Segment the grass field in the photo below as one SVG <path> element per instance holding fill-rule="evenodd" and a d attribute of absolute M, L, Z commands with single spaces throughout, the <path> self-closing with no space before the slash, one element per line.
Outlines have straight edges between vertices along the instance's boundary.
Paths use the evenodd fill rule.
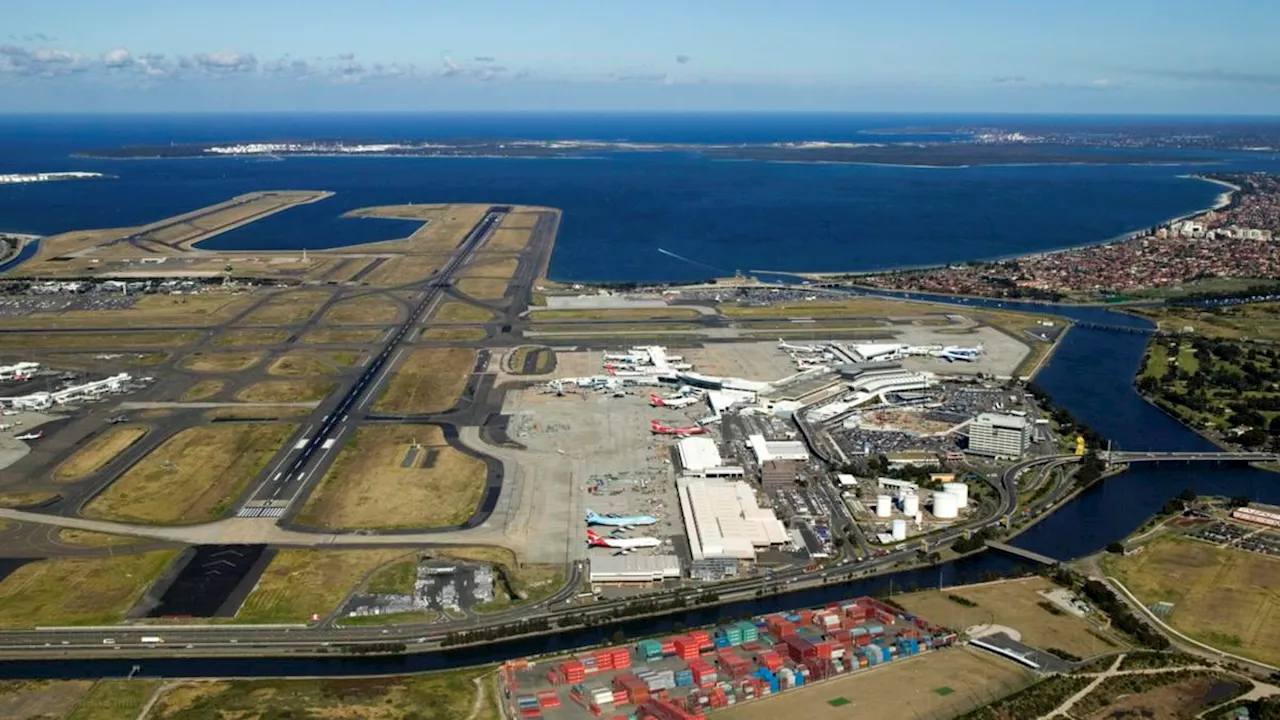
<path fill-rule="evenodd" d="M 466 341 L 479 340 L 485 338 L 487 334 L 483 328 L 469 327 L 437 327 L 425 329 L 421 335 L 422 340 Z"/>
<path fill-rule="evenodd" d="M 480 277 L 499 278 L 508 280 L 513 277 L 518 267 L 519 258 L 502 255 L 489 255 L 479 254 L 461 273 L 461 277 Z"/>
<path fill-rule="evenodd" d="M 185 357 L 179 363 L 179 367 L 194 372 L 225 373 L 241 372 L 250 368 L 257 364 L 263 357 L 263 353 L 245 352 L 226 352 L 212 353 L 196 352 Z"/>
<path fill-rule="evenodd" d="M 454 301 L 443 304 L 433 316 L 432 320 L 440 322 L 485 322 L 493 319 L 493 313 L 486 309 L 466 303 Z"/>
<path fill-rule="evenodd" d="M 496 252 L 510 252 L 523 250 L 529 244 L 531 224 L 526 227 L 513 227 L 505 223 L 493 232 L 481 248 L 485 251 Z"/>
<path fill-rule="evenodd" d="M 415 554 L 400 560 L 393 562 L 381 568 L 370 576 L 365 588 L 366 592 L 381 594 L 410 594 L 413 589 L 419 563 L 419 557 Z"/>
<path fill-rule="evenodd" d="M 342 301 L 334 304 L 326 313 L 324 318 L 327 323 L 338 324 L 356 324 L 389 323 L 395 321 L 399 315 L 401 310 L 400 305 L 385 297 L 374 295 Z"/>
<path fill-rule="evenodd" d="M 194 332 L 98 333 L 69 333 L 63 334 L 32 331 L 32 334 L 7 334 L 5 338 L 5 350 L 86 348 L 100 352 L 104 349 L 129 348 L 174 347 L 185 345 L 198 339 L 201 334 Z"/>
<path fill-rule="evenodd" d="M 1226 549 L 1195 540 L 1166 537 L 1147 544 L 1141 552 L 1126 556 L 1106 556 L 1103 561 L 1104 570 L 1122 583 L 1147 606 L 1161 601 L 1174 603 L 1173 613 L 1163 619 L 1177 630 L 1206 644 L 1272 664 L 1280 663 L 1280 559 L 1246 551 Z"/>
<path fill-rule="evenodd" d="M 508 366 L 514 373 L 524 374 L 526 364 L 530 355 L 534 354 L 536 359 L 530 374 L 542 374 L 550 371 L 555 357 L 552 349 L 542 346 L 522 346 L 515 349 L 508 361 Z"/>
<path fill-rule="evenodd" d="M 158 679 L 104 679 L 97 682 L 66 720 L 135 720 L 150 697 L 161 686 Z"/>
<path fill-rule="evenodd" d="M 138 554 L 125 554 L 106 557 L 45 559 L 23 565 L 0 582 L 0 628 L 71 625 L 104 625 L 119 622 L 147 588 L 164 570 L 176 555 L 177 551 L 158 551 Z"/>
<path fill-rule="evenodd" d="M 387 287 L 399 286 L 427 279 L 436 271 L 444 265 L 448 258 L 447 254 L 431 254 L 429 255 L 408 255 L 389 259 L 364 278 L 364 282 L 374 286 Z"/>
<path fill-rule="evenodd" d="M 473 204 L 413 204 L 372 207 L 351 211 L 349 215 L 359 217 L 402 219 L 426 221 L 425 225 L 416 230 L 410 238 L 362 245 L 361 249 L 370 252 L 431 252 L 442 253 L 454 250 L 471 228 L 483 218 L 488 206 Z"/>
<path fill-rule="evenodd" d="M 133 522 L 164 524 L 182 524 L 208 521 L 219 517 L 248 482 L 252 480 L 297 426 L 292 424 L 244 423 L 200 426 L 185 429 L 165 441 L 85 506 L 83 513 L 86 517 Z"/>
<path fill-rule="evenodd" d="M 331 375 L 336 374 L 337 369 L 318 353 L 291 353 L 276 358 L 266 367 L 269 375 L 290 377 Z"/>
<path fill-rule="evenodd" d="M 128 308 L 105 310 L 73 310 L 62 312 L 37 312 L 22 316 L 11 316 L 4 319 L 5 327 L 110 328 L 133 328 L 210 325 L 226 321 L 249 305 L 251 298 L 219 293 L 175 296 L 158 294 L 141 296 Z"/>
<path fill-rule="evenodd" d="M 1045 600 L 1038 592 L 1057 588 L 1049 579 L 1036 577 L 939 591 L 929 591 L 898 596 L 893 599 L 910 611 L 937 623 L 962 631 L 969 627 L 995 624 L 1013 628 L 1021 633 L 1023 642 L 1041 649 L 1057 648 L 1084 658 L 1122 648 L 1119 641 L 1109 644 L 1090 632 L 1092 626 L 1085 620 L 1069 614 L 1055 615 L 1037 604 Z M 947 598 L 951 593 L 976 603 L 976 607 L 967 607 Z"/>
<path fill-rule="evenodd" d="M 462 348 L 426 348 L 414 350 L 409 353 L 392 377 L 374 406 L 375 412 L 396 413 L 428 413 L 446 411 L 456 403 L 476 362 L 477 355 L 475 350 Z"/>
<path fill-rule="evenodd" d="M 96 472 L 147 434 L 148 430 L 147 426 L 127 425 L 115 425 L 91 440 L 55 468 L 52 475 L 54 482 L 65 483 L 78 481 Z"/>
<path fill-rule="evenodd" d="M 1161 330 L 1178 332 L 1189 326 L 1198 335 L 1229 339 L 1241 339 L 1280 340 L 1280 302 L 1265 302 L 1214 308 L 1179 307 L 1139 308 L 1131 311 L 1156 321 Z"/>
<path fill-rule="evenodd" d="M 283 343 L 289 336 L 288 331 L 259 328 L 237 328 L 225 330 L 218 334 L 212 341 L 212 345 L 223 346 L 268 345 Z"/>
<path fill-rule="evenodd" d="M 0 717 L 4 720 L 54 720 L 65 717 L 93 685 L 92 681 L 84 680 L 1 680 L 0 685 Z"/>
<path fill-rule="evenodd" d="M 475 511 L 483 494 L 487 472 L 485 463 L 447 445 L 439 427 L 377 425 L 361 427 L 313 492 L 297 520 L 300 524 L 331 529 L 387 529 L 453 527 L 465 522 Z M 401 467 L 414 441 L 420 445 L 411 468 Z"/>
<path fill-rule="evenodd" d="M 993 699 L 1030 685 L 1036 678 L 1031 671 L 979 651 L 958 648 L 937 651 L 822 683 L 753 702 L 714 714 L 727 720 L 774 720 L 781 714 L 806 720 L 832 720 L 850 718 L 875 718 L 879 720 L 918 720 L 956 717 Z"/>
<path fill-rule="evenodd" d="M 303 335 L 300 341 L 309 344 L 366 344 L 375 342 L 387 332 L 381 329 L 331 328 L 325 328 L 312 331 Z"/>
<path fill-rule="evenodd" d="M 170 686 L 155 706 L 153 716 L 157 720 L 206 720 L 213 718 L 248 720 L 267 717 L 278 718 L 357 720 L 500 720 L 492 681 L 492 667 L 406 676 L 338 679 L 187 681 Z M 480 699 L 479 712 L 473 716 L 480 690 L 485 693 Z M 263 715 L 264 708 L 270 708 L 271 715 Z"/>
<path fill-rule="evenodd" d="M 189 387 L 181 396 L 180 400 L 186 402 L 195 402 L 207 400 L 215 396 L 222 391 L 226 384 L 224 380 L 210 379 L 202 380 Z"/>
<path fill-rule="evenodd" d="M 303 322 L 312 316 L 329 297 L 329 293 L 316 291 L 286 292 L 266 302 L 254 310 L 241 321 L 244 325 L 289 325 Z"/>
<path fill-rule="evenodd" d="M 380 550 L 282 550 L 277 553 L 261 576 L 256 587 L 246 599 L 236 616 L 238 623 L 293 623 L 308 622 L 312 614 L 326 616 L 336 610 L 349 591 L 380 566 L 406 555 L 408 551 L 401 549 Z"/>
<path fill-rule="evenodd" d="M 509 283 L 508 279 L 480 278 L 472 277 L 459 280 L 456 284 L 457 290 L 469 296 L 481 300 L 494 300 L 502 298 Z"/>
<path fill-rule="evenodd" d="M 19 491 L 0 493 L 0 508 L 15 508 L 40 505 L 51 501 L 59 497 L 59 493 L 42 491 Z"/>
<path fill-rule="evenodd" d="M 87 547 L 116 547 L 136 544 L 139 540 L 133 537 L 117 535 L 112 535 L 69 528 L 65 528 L 58 531 L 57 540 L 62 543 Z"/>
<path fill-rule="evenodd" d="M 667 307 L 661 308 L 580 309 L 535 309 L 530 315 L 534 323 L 579 320 L 588 320 L 608 322 L 613 321 L 630 321 L 680 319 L 695 319 L 701 316 L 698 312 L 689 308 Z"/>
<path fill-rule="evenodd" d="M 320 380 L 296 380 L 281 380 L 263 381 L 249 385 L 236 394 L 236 399 L 243 402 L 264 403 L 307 402 L 319 401 L 329 394 L 336 387 L 336 383 Z"/>

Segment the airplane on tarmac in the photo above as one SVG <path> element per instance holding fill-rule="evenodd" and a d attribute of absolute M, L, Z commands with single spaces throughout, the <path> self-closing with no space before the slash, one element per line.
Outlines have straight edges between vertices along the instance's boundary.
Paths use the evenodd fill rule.
<path fill-rule="evenodd" d="M 647 373 L 626 369 L 620 370 L 616 369 L 612 364 L 606 364 L 605 368 L 609 375 L 616 377 L 639 377 L 647 375 Z"/>
<path fill-rule="evenodd" d="M 15 426 L 12 424 L 0 424 L 0 432 L 2 432 L 8 430 Z"/>
<path fill-rule="evenodd" d="M 43 438 L 43 431 L 37 431 L 14 437 L 17 440 L 37 440 Z"/>
<path fill-rule="evenodd" d="M 651 525 L 657 523 L 658 519 L 652 515 L 620 516 L 612 514 L 600 515 L 590 509 L 586 509 L 586 521 L 588 525 L 599 525 L 619 528 L 627 530 L 635 526 Z"/>
<path fill-rule="evenodd" d="M 651 393 L 649 397 L 651 406 L 656 407 L 682 408 L 691 405 L 700 401 L 700 398 L 696 396 L 670 396 L 664 397 Z"/>
<path fill-rule="evenodd" d="M 621 551 L 617 554 L 627 554 L 637 549 L 657 547 L 661 545 L 661 539 L 650 537 L 626 538 L 603 537 L 588 529 L 587 534 L 587 542 L 589 546 L 611 548 Z"/>
<path fill-rule="evenodd" d="M 817 353 L 822 352 L 822 348 L 817 346 L 813 346 L 795 345 L 787 343 L 784 339 L 779 338 L 778 343 L 778 348 L 795 352 L 810 353 Z"/>
<path fill-rule="evenodd" d="M 983 347 L 980 343 L 977 347 L 946 346 L 937 356 L 949 362 L 961 361 L 962 362 L 972 362 L 977 360 L 983 353 Z"/>
<path fill-rule="evenodd" d="M 651 433 L 659 435 L 666 435 L 683 437 L 693 435 L 704 434 L 707 432 L 706 428 L 699 426 L 690 426 L 677 428 L 664 425 L 656 420 L 651 420 Z"/>

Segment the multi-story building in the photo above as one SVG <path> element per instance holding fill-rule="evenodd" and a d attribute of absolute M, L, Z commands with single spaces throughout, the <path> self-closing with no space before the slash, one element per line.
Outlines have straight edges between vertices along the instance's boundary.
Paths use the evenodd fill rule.
<path fill-rule="evenodd" d="M 1026 417 L 991 413 L 981 413 L 969 425 L 969 452 L 976 454 L 1004 458 L 1020 458 L 1024 456 L 1031 442 L 1032 426 Z"/>

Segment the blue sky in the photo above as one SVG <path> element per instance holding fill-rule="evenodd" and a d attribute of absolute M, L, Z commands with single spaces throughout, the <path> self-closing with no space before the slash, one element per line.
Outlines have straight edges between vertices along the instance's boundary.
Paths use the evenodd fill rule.
<path fill-rule="evenodd" d="M 1052 0 L 734 1 L 408 0 L 3 0 L 0 11 L 0 112 L 338 110 L 767 110 L 1280 114 L 1280 3 L 1263 0 Z"/>

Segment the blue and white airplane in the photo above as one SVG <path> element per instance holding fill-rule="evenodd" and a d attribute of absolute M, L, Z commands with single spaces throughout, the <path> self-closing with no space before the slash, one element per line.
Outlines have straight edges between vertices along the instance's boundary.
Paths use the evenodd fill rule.
<path fill-rule="evenodd" d="M 597 525 L 615 527 L 626 529 L 636 526 L 654 525 L 658 522 L 657 518 L 650 515 L 628 516 L 620 516 L 611 514 L 605 515 L 596 514 L 592 509 L 586 509 L 586 521 L 588 525 Z"/>
<path fill-rule="evenodd" d="M 975 347 L 969 347 L 949 346 L 944 348 L 938 356 L 949 362 L 959 361 L 964 362 L 975 362 L 983 353 L 983 347 L 981 344 Z"/>

